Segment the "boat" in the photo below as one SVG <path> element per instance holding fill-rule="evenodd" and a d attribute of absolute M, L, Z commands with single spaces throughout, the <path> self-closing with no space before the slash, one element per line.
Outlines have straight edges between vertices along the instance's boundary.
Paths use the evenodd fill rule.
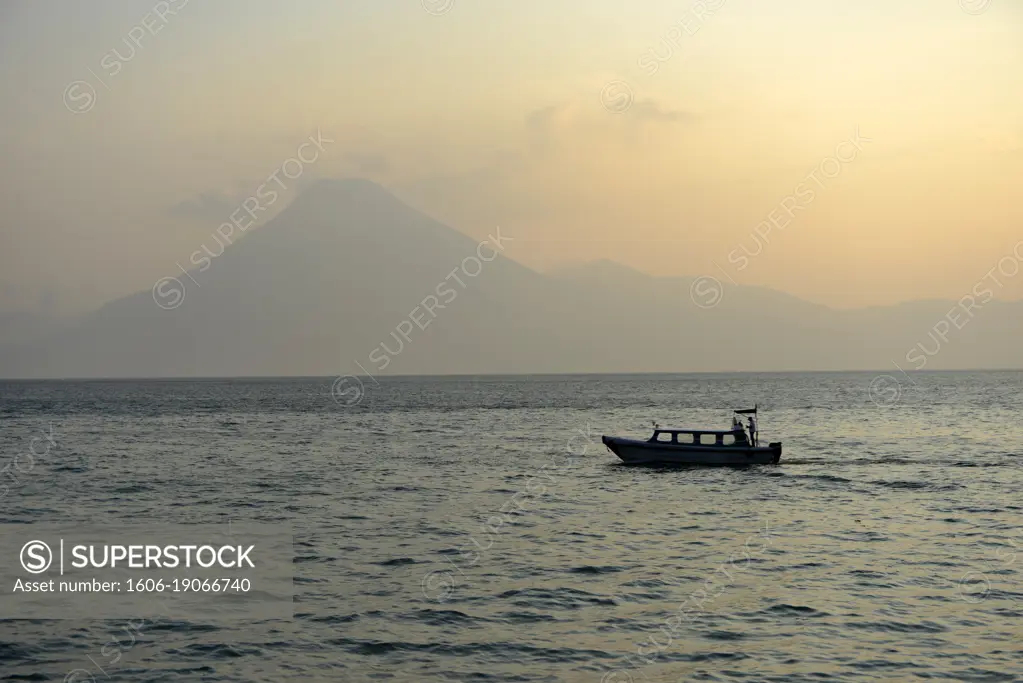
<path fill-rule="evenodd" d="M 645 441 L 612 436 L 602 436 L 602 441 L 608 449 L 627 464 L 670 465 L 739 466 L 779 463 L 782 453 L 782 442 L 773 442 L 765 446 L 759 446 L 756 425 L 757 405 L 753 408 L 733 411 L 732 430 L 720 430 L 665 428 L 655 423 L 653 436 Z M 739 415 L 751 415 L 749 434 L 744 428 Z"/>

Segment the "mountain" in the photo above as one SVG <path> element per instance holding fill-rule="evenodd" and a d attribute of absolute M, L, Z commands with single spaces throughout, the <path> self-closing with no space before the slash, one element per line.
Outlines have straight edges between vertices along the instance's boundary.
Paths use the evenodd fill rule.
<path fill-rule="evenodd" d="M 609 262 L 598 262 L 589 267 L 578 267 L 554 273 L 559 279 L 604 301 L 608 311 L 623 329 L 643 330 L 643 339 L 634 341 L 672 369 L 770 371 L 807 370 L 885 370 L 898 374 L 900 369 L 998 369 L 1023 368 L 1023 348 L 1016 342 L 1023 333 L 1023 302 L 1005 302 L 979 296 L 973 309 L 951 301 L 921 301 L 855 310 L 836 310 L 767 288 L 729 285 L 713 278 L 656 278 Z"/>
<path fill-rule="evenodd" d="M 956 304 L 949 302 L 919 302 L 892 307 L 840 312 L 764 288 L 726 286 L 705 278 L 656 278 L 608 261 L 541 275 L 500 253 L 515 237 L 513 230 L 495 228 L 483 245 L 406 205 L 382 187 L 362 179 L 320 181 L 305 190 L 273 220 L 228 241 L 208 239 L 191 259 L 196 267 L 148 290 L 111 302 L 94 313 L 30 343 L 9 345 L 0 351 L 0 377 L 290 376 L 295 375 L 596 372 L 841 369 L 916 368 L 905 356 L 918 342 L 937 354 L 925 357 L 928 369 L 955 367 L 1023 367 L 1023 353 L 1014 341 L 1023 330 L 1023 304 L 991 302 L 963 327 L 934 338 L 934 327 Z"/>
<path fill-rule="evenodd" d="M 555 291 L 548 279 L 501 255 L 510 235 L 494 227 L 495 244 L 483 245 L 403 204 L 383 188 L 365 180 L 325 180 L 308 187 L 272 221 L 229 243 L 209 238 L 193 260 L 198 266 L 155 288 L 111 302 L 62 334 L 0 352 L 0 377 L 118 377 L 358 374 L 362 368 L 400 374 L 422 372 L 515 372 L 527 367 L 544 372 L 557 372 L 563 355 L 548 356 L 539 344 L 567 345 L 560 342 L 559 320 L 575 329 L 581 302 Z"/>
<path fill-rule="evenodd" d="M 74 322 L 74 317 L 40 313 L 24 310 L 0 311 L 0 348 L 17 345 L 23 345 L 55 333 L 60 330 L 70 326 Z"/>

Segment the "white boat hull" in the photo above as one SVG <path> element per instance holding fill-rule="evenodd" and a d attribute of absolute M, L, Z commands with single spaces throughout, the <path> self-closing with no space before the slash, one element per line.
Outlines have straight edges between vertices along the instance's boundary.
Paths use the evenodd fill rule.
<path fill-rule="evenodd" d="M 667 444 L 614 437 L 603 436 L 602 440 L 609 450 L 615 454 L 623 461 L 631 464 L 693 465 L 716 466 L 740 466 L 779 463 L 782 451 L 782 443 L 773 443 L 766 447 L 740 446 L 710 446 Z"/>

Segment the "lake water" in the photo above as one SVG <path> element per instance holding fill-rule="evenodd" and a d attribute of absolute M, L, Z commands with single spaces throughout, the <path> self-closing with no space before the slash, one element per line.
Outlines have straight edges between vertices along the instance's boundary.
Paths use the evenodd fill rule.
<path fill-rule="evenodd" d="M 1020 534 L 1023 373 L 939 373 L 879 378 L 869 374 L 812 374 L 365 379 L 363 386 L 323 379 L 0 383 L 0 468 L 7 467 L 0 517 L 4 524 L 255 523 L 290 524 L 294 537 L 294 617 L 215 624 L 181 619 L 149 619 L 129 642 L 121 620 L 11 620 L 0 622 L 0 680 L 63 681 L 626 681 L 1000 681 L 1023 680 L 1023 538 Z M 601 433 L 647 437 L 651 419 L 667 425 L 725 428 L 730 410 L 760 403 L 761 439 L 785 443 L 781 464 L 740 470 L 625 468 L 599 444 Z M 105 645 L 117 633 L 117 660 Z"/>

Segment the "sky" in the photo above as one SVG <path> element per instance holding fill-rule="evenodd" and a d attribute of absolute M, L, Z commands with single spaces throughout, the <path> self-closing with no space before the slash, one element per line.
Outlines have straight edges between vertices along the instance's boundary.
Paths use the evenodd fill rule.
<path fill-rule="evenodd" d="M 607 258 L 656 276 L 703 276 L 775 289 L 838 308 L 890 305 L 917 299 L 958 299 L 1001 263 L 999 298 L 1023 299 L 1023 276 L 1010 275 L 1023 258 L 1023 204 L 1016 201 L 1023 168 L 1023 3 L 1005 0 L 708 0 L 469 2 L 465 0 L 319 0 L 115 1 L 1 0 L 0 25 L 0 309 L 74 314 L 142 289 L 183 262 L 274 172 L 282 182 L 276 212 L 316 177 L 365 177 L 387 186 L 403 200 L 468 235 L 481 239 L 499 225 L 513 238 L 506 255 L 541 272 Z M 313 160 L 285 180 L 279 169 L 310 137 L 320 141 Z"/>

